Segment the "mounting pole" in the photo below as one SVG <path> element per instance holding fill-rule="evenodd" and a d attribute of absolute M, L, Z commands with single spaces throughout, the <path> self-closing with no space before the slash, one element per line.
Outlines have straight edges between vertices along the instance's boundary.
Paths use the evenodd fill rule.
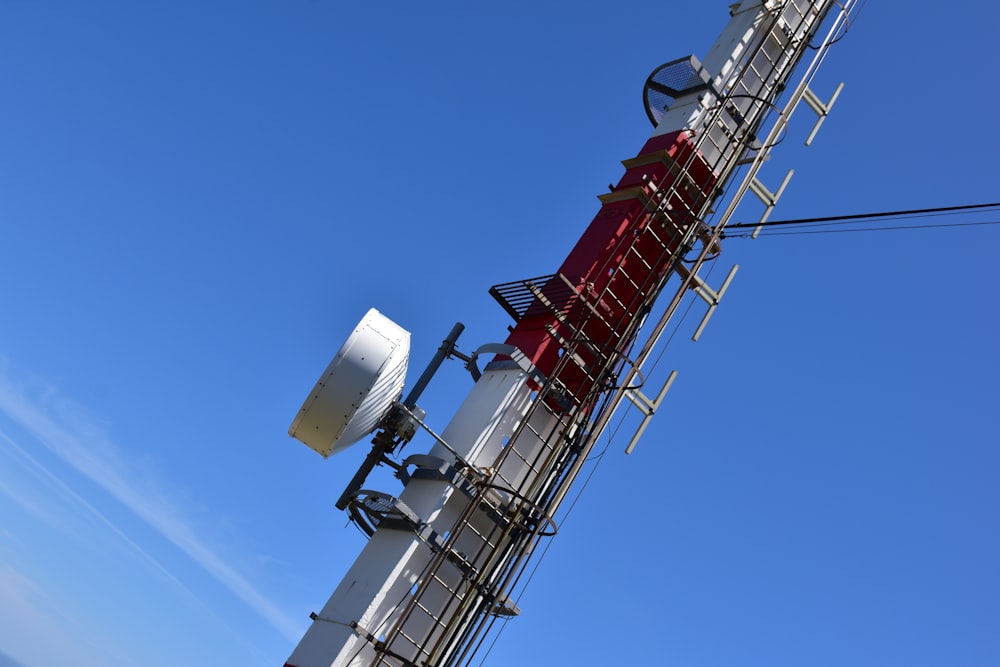
<path fill-rule="evenodd" d="M 398 443 L 395 430 L 390 427 L 381 429 L 372 440 L 372 448 L 353 477 L 344 490 L 335 505 L 340 510 L 345 510 L 356 493 L 362 486 L 375 467 L 380 464 L 387 453 L 393 451 Z M 409 410 L 415 408 L 417 400 L 445 359 L 453 355 L 466 357 L 455 352 L 456 341 L 464 330 L 464 325 L 459 321 L 453 327 L 404 401 L 403 406 Z"/>
<path fill-rule="evenodd" d="M 416 404 L 417 400 L 444 360 L 451 356 L 457 356 L 467 361 L 467 357 L 456 353 L 456 344 L 457 340 L 465 328 L 461 322 L 457 322 L 444 340 L 436 353 L 403 402 L 404 406 L 412 409 Z"/>

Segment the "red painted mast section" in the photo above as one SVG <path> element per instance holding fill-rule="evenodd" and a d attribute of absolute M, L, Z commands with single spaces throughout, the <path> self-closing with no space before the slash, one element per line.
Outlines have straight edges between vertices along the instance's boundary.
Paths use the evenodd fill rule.
<path fill-rule="evenodd" d="M 689 225 L 699 224 L 695 217 L 715 187 L 715 178 L 701 154 L 696 154 L 690 134 L 682 130 L 651 137 L 636 157 L 625 162 L 626 172 L 611 193 L 600 197 L 604 204 L 557 272 L 540 290 L 556 306 L 557 314 L 537 300 L 524 314 L 505 341 L 521 350 L 546 376 L 551 374 L 565 348 L 572 344 L 580 363 L 564 365 L 558 379 L 575 398 L 582 400 L 598 378 L 586 370 L 600 367 L 602 359 L 626 352 L 636 318 L 642 317 L 650 288 L 664 275 Z M 669 202 L 658 201 L 656 193 L 671 192 Z M 683 174 L 688 187 L 675 181 Z"/>
<path fill-rule="evenodd" d="M 383 422 L 367 461 L 389 463 L 405 485 L 398 497 L 361 487 L 371 468 L 363 466 L 342 497 L 353 519 L 372 537 L 285 664 L 306 667 L 440 667 L 470 664 L 498 619 L 519 614 L 516 597 L 528 562 L 544 538 L 554 534 L 560 508 L 619 405 L 629 399 L 643 410 L 646 425 L 670 381 L 655 400 L 643 394 L 642 368 L 661 333 L 692 285 L 705 301 L 712 292 L 698 280 L 698 269 L 716 254 L 727 214 L 709 228 L 705 221 L 721 188 L 748 159 L 756 170 L 774 143 L 771 131 L 763 145 L 757 136 L 800 58 L 812 47 L 820 50 L 789 104 L 786 120 L 856 0 L 746 0 L 729 6 L 731 19 L 702 64 L 693 56 L 664 64 L 650 75 L 643 93 L 647 113 L 657 130 L 635 157 L 624 161 L 625 173 L 611 192 L 600 196 L 601 208 L 555 275 L 496 285 L 489 291 L 516 321 L 503 347 L 489 344 L 465 359 L 477 382 L 440 436 L 425 426 L 407 404 L 396 402 Z M 397 464 L 388 458 L 413 437 L 418 425 L 428 430 L 436 441 L 426 454 L 412 454 Z M 670 304 L 652 315 L 650 336 L 638 336 L 644 320 L 674 272 L 681 278 Z M 818 47 L 811 46 L 825 15 L 837 3 L 843 14 Z M 474 363 L 479 354 L 500 349 L 505 353 L 481 372 Z"/>

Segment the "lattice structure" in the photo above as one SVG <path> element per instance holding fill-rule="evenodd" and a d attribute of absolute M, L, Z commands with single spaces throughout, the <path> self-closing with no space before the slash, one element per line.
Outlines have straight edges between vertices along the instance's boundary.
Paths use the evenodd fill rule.
<path fill-rule="evenodd" d="M 600 431 L 600 426 L 622 398 L 620 375 L 633 363 L 627 354 L 639 326 L 669 278 L 699 240 L 713 232 L 703 223 L 723 184 L 747 152 L 760 149 L 757 134 L 786 82 L 788 72 L 801 57 L 831 2 L 785 2 L 761 17 L 767 24 L 716 94 L 700 125 L 651 141 L 638 158 L 625 161 L 626 175 L 612 193 L 599 197 L 604 205 L 599 215 L 629 221 L 628 233 L 620 235 L 618 247 L 583 276 L 562 273 L 493 287 L 491 292 L 518 323 L 509 341 L 532 356 L 531 346 L 519 332 L 520 327 L 539 339 L 533 360 L 548 378 L 507 448 L 489 465 L 490 475 L 467 480 L 477 491 L 424 574 L 394 628 L 386 635 L 379 665 L 460 664 L 473 653 L 497 606 L 517 579 L 538 538 L 552 525 L 551 519 Z M 454 553 L 461 553 L 467 568 L 456 567 Z"/>
<path fill-rule="evenodd" d="M 788 0 L 742 3 L 732 9 L 733 19 L 703 64 L 687 58 L 683 70 L 659 68 L 647 83 L 647 106 L 671 103 L 650 115 L 658 129 L 636 157 L 625 161 L 626 173 L 610 193 L 600 196 L 602 208 L 557 273 L 494 286 L 490 292 L 515 322 L 501 355 L 491 362 L 431 454 L 407 457 L 398 471 L 407 488 L 400 498 L 363 490 L 354 496 L 352 508 L 374 531 L 373 539 L 398 554 L 385 583 L 362 613 L 346 610 L 358 564 L 315 623 L 293 656 L 287 666 L 374 665 L 421 667 L 469 664 L 496 619 L 518 613 L 511 597 L 540 539 L 556 533 L 555 515 L 618 404 L 627 398 L 648 408 L 660 401 L 644 398 L 635 379 L 688 290 L 694 289 L 714 307 L 721 296 L 697 278 L 704 260 L 720 253 L 719 238 L 735 202 L 711 225 L 712 210 L 740 167 L 747 172 L 733 199 L 738 200 L 751 186 L 776 134 L 806 92 L 808 83 L 854 4 L 829 1 Z M 816 55 L 783 111 L 776 106 L 794 68 L 811 47 Z M 638 334 L 672 276 L 680 276 L 679 284 L 649 333 Z M 324 652 L 323 642 L 345 634 L 336 625 L 353 630 L 342 648 Z M 827 13 L 837 4 L 842 8 L 825 38 L 817 37 Z"/>

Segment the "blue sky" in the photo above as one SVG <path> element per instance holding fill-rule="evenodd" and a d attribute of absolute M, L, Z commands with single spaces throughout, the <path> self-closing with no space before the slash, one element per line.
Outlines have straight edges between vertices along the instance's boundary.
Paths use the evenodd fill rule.
<path fill-rule="evenodd" d="M 726 3 L 470 3 L 345 5 L 331 2 L 9 2 L 0 7 L 0 308 L 0 665 L 281 664 L 364 542 L 332 505 L 365 453 L 362 445 L 326 461 L 285 435 L 302 399 L 358 319 L 373 305 L 412 332 L 411 368 L 419 373 L 455 320 L 465 322 L 464 351 L 505 338 L 506 316 L 487 294 L 489 285 L 553 272 L 597 209 L 597 199 L 651 132 L 641 105 L 641 85 L 653 67 L 680 56 L 705 53 L 727 21 Z M 727 240 L 718 273 L 737 261 L 742 269 L 700 343 L 688 343 L 691 316 L 657 372 L 680 371 L 667 401 L 632 457 L 615 440 L 548 552 L 486 664 L 857 665 L 995 665 L 1000 659 L 1000 535 L 996 406 L 998 397 L 997 227 Z M 846 90 L 812 148 L 799 147 L 808 125 L 805 110 L 760 177 L 773 185 L 790 166 L 796 174 L 774 219 L 995 201 L 995 7 L 961 0 L 949 4 L 872 2 L 833 51 L 816 84 L 822 96 L 844 79 Z M 440 431 L 472 381 L 452 362 L 423 395 L 429 423 Z M 754 219 L 752 203 L 736 219 Z"/>

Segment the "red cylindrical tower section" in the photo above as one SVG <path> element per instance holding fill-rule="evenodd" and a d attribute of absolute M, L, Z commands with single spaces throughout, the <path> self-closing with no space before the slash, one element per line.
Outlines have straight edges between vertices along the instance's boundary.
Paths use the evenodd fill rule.
<path fill-rule="evenodd" d="M 590 390 L 603 368 L 627 348 L 635 319 L 661 285 L 661 279 L 690 225 L 700 224 L 697 215 L 711 194 L 717 180 L 701 155 L 696 152 L 690 135 L 682 130 L 650 138 L 637 157 L 624 162 L 626 172 L 611 193 L 601 196 L 603 206 L 556 273 L 540 290 L 542 294 L 523 315 L 506 340 L 528 356 L 538 369 L 550 377 L 561 356 L 572 349 L 571 359 L 563 366 L 557 379 L 579 400 Z"/>

